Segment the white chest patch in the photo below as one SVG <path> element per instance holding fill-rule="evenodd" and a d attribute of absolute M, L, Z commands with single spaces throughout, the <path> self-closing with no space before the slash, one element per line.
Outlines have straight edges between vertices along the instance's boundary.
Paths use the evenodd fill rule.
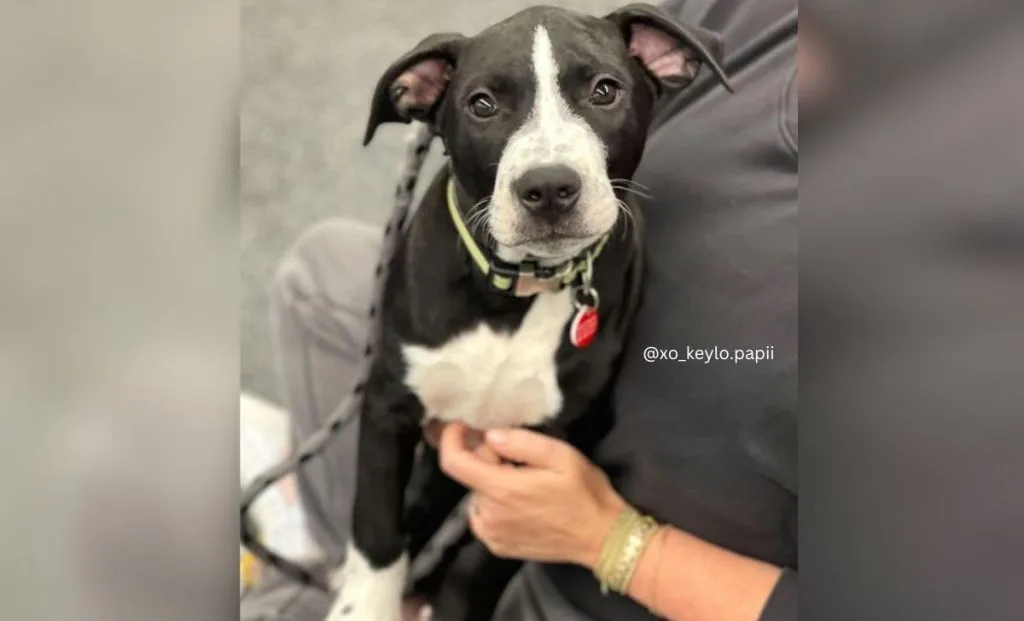
<path fill-rule="evenodd" d="M 409 345 L 402 348 L 408 367 L 405 382 L 417 395 L 431 417 L 446 421 L 461 421 L 477 429 L 486 429 L 540 424 L 557 415 L 562 407 L 562 395 L 558 385 L 555 355 L 574 307 L 569 289 L 556 292 L 540 293 L 533 301 L 518 330 L 508 333 L 495 331 L 483 323 L 436 348 Z"/>

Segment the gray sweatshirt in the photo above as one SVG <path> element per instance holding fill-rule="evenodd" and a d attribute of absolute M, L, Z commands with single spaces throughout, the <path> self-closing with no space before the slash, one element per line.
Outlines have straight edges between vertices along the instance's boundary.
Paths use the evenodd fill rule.
<path fill-rule="evenodd" d="M 785 567 L 785 573 L 764 614 L 766 620 L 796 620 L 797 548 L 797 92 L 796 77 L 797 9 L 795 0 L 689 0 L 664 4 L 679 20 L 717 31 L 725 37 L 728 71 L 737 91 L 732 96 L 705 72 L 693 86 L 665 100 L 636 178 L 654 198 L 645 201 L 647 270 L 643 302 L 612 399 L 614 423 L 593 454 L 628 500 L 656 518 L 725 548 Z M 653 618 L 642 607 L 623 597 L 601 595 L 591 575 L 577 567 L 549 566 L 544 570 L 568 601 L 595 620 L 624 621 Z"/>

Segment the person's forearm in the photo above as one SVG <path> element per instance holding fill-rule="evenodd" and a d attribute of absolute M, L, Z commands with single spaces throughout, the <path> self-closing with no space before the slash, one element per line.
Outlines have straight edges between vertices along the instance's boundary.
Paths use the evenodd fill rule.
<path fill-rule="evenodd" d="M 641 557 L 629 589 L 629 595 L 655 613 L 665 618 L 676 621 L 757 621 L 781 574 L 781 569 L 768 563 L 746 557 L 709 543 L 673 527 L 663 525 Z"/>

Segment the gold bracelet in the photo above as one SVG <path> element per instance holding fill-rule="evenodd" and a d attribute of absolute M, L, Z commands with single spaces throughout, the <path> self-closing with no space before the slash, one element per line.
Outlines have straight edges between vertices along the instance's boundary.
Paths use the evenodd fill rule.
<path fill-rule="evenodd" d="M 610 590 L 623 595 L 627 592 L 641 557 L 659 528 L 658 523 L 649 516 L 643 516 L 631 507 L 627 507 L 619 517 L 605 541 L 594 573 L 601 586 L 602 593 L 606 594 Z"/>
<path fill-rule="evenodd" d="M 621 550 L 635 522 L 640 519 L 640 515 L 628 506 L 620 515 L 604 543 L 597 568 L 595 572 L 602 585 L 602 593 L 607 594 L 609 584 L 613 579 L 616 564 Z"/>
<path fill-rule="evenodd" d="M 641 558 L 653 540 L 659 528 L 659 524 L 652 517 L 644 517 L 630 539 L 626 550 L 627 560 L 623 562 L 624 572 L 621 578 L 619 593 L 624 594 L 628 592 Z"/>

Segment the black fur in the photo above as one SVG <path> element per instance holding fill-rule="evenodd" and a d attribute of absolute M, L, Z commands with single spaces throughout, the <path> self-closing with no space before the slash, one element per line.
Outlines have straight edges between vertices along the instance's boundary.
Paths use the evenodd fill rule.
<path fill-rule="evenodd" d="M 432 182 L 392 259 L 380 312 L 383 329 L 367 383 L 360 427 L 357 486 L 353 519 L 353 543 L 376 568 L 392 564 L 406 549 L 415 555 L 465 492 L 439 472 L 435 451 L 424 451 L 427 475 L 418 480 L 414 503 L 404 511 L 403 502 L 413 467 L 425 409 L 404 383 L 406 369 L 400 348 L 412 344 L 436 347 L 483 321 L 494 328 L 517 329 L 533 300 L 490 291 L 461 242 L 446 208 L 445 187 L 450 174 L 455 176 L 461 210 L 490 195 L 503 148 L 532 106 L 534 84 L 531 66 L 532 33 L 540 22 L 548 30 L 560 69 L 560 85 L 567 101 L 579 101 L 599 74 L 613 75 L 623 86 L 627 99 L 612 111 L 576 106 L 575 112 L 585 118 L 607 147 L 609 178 L 630 179 L 640 161 L 658 90 L 651 75 L 627 53 L 630 20 L 651 22 L 694 44 L 718 74 L 719 45 L 713 35 L 674 24 L 654 7 L 634 4 L 603 19 L 545 7 L 529 9 L 470 38 L 459 35 L 434 35 L 386 70 L 376 89 L 365 141 L 370 141 L 380 123 L 421 120 L 431 124 L 446 146 L 451 162 Z M 620 215 L 609 242 L 595 263 L 594 285 L 600 293 L 601 328 L 594 342 L 585 349 L 574 348 L 564 336 L 555 358 L 565 407 L 547 431 L 567 439 L 569 425 L 580 423 L 609 383 L 638 300 L 642 266 L 640 212 L 633 207 L 634 222 Z M 492 559 L 478 543 L 460 551 L 435 603 L 435 617 L 447 621 L 488 618 L 504 585 L 519 563 Z M 450 80 L 441 98 L 428 107 L 404 114 L 394 106 L 392 83 L 406 69 L 424 58 L 440 58 L 451 68 Z M 469 97 L 483 88 L 509 111 L 483 124 L 465 112 Z M 480 238 L 477 243 L 488 248 L 488 239 Z M 628 204 L 630 196 L 617 192 Z"/>

